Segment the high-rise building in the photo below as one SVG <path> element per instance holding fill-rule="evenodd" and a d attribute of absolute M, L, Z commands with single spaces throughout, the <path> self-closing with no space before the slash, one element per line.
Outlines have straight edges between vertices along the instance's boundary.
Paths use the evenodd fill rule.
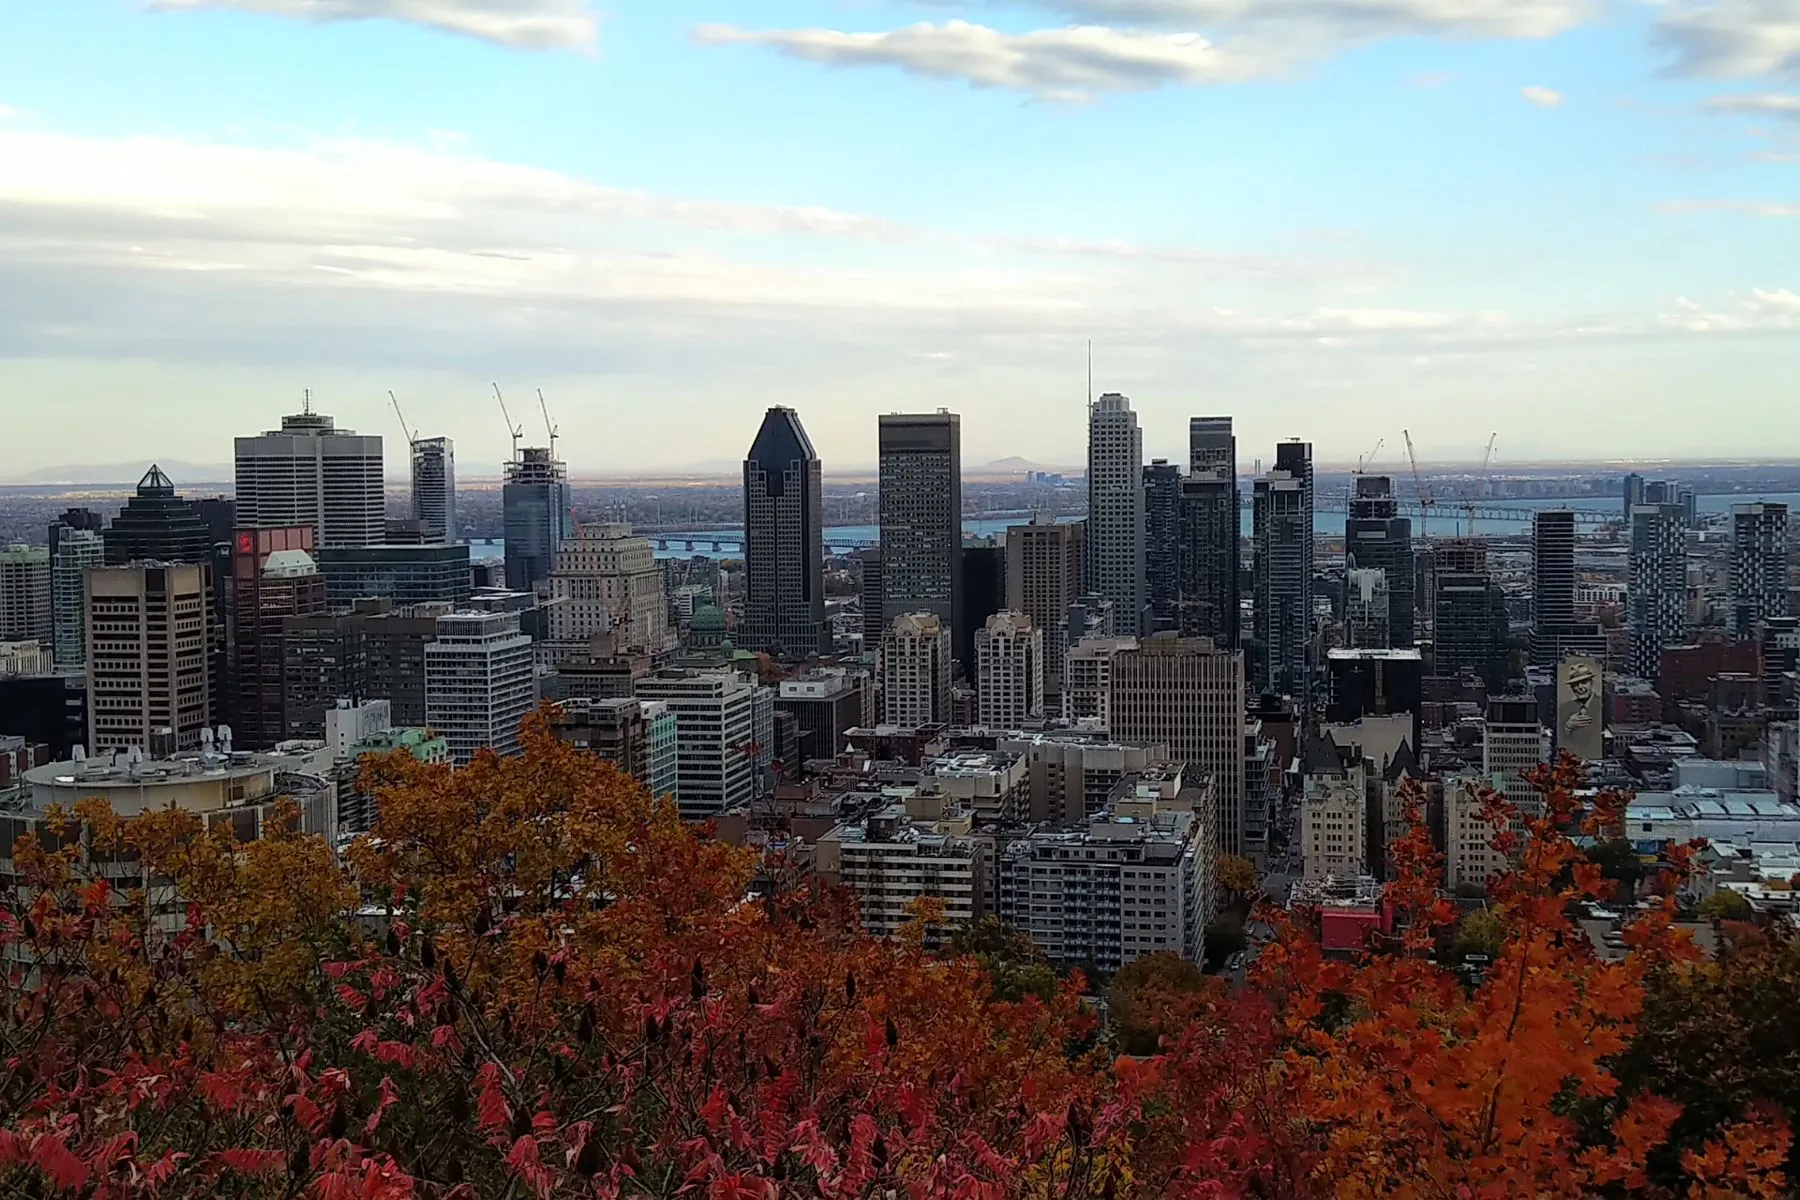
<path fill-rule="evenodd" d="M 520 592 L 534 591 L 549 577 L 560 545 L 574 536 L 574 523 L 566 464 L 553 459 L 551 449 L 523 448 L 504 468 L 502 496 L 505 549 L 505 578 L 507 589 Z"/>
<path fill-rule="evenodd" d="M 1253 500 L 1255 547 L 1255 686 L 1263 693 L 1291 695 L 1304 702 L 1310 682 L 1313 635 L 1312 575 L 1313 571 L 1313 471 L 1311 445 L 1293 441 L 1278 444 L 1275 469 L 1255 482 Z"/>
<path fill-rule="evenodd" d="M 1177 629 L 1180 594 L 1180 546 L 1179 535 L 1184 476 L 1180 468 L 1163 459 L 1156 459 L 1143 468 L 1145 539 L 1145 573 L 1149 621 L 1145 632 Z"/>
<path fill-rule="evenodd" d="M 1528 696 L 1495 696 L 1489 698 L 1483 728 L 1483 774 L 1503 784 L 1507 798 L 1528 815 L 1536 815 L 1542 803 L 1525 775 L 1544 760 L 1544 747 L 1536 700 Z"/>
<path fill-rule="evenodd" d="M 1687 605 L 1687 549 L 1685 512 L 1678 503 L 1640 504 L 1632 509 L 1629 548 L 1629 578 L 1627 594 L 1628 673 L 1652 681 L 1659 679 L 1662 648 L 1679 642 L 1685 630 Z"/>
<path fill-rule="evenodd" d="M 1176 611 L 1176 627 L 1183 636 L 1211 637 L 1218 645 L 1235 648 L 1240 642 L 1240 575 L 1239 566 L 1240 508 L 1235 478 L 1222 468 L 1199 467 L 1182 481 L 1176 536 L 1179 584 Z"/>
<path fill-rule="evenodd" d="M 1245 679 L 1242 653 L 1217 647 L 1209 639 L 1190 639 L 1164 633 L 1142 640 L 1136 648 L 1122 649 L 1111 658 L 1109 729 L 1114 739 L 1167 744 L 1171 760 L 1185 764 L 1191 776 L 1211 776 L 1218 792 L 1219 852 L 1241 854 L 1267 846 L 1268 813 L 1245 811 L 1243 778 L 1245 707 Z"/>
<path fill-rule="evenodd" d="M 332 417 L 312 412 L 309 401 L 302 413 L 284 416 L 279 429 L 235 439 L 236 521 L 239 528 L 284 528 L 305 524 L 314 526 L 319 550 L 381 543 L 385 535 L 385 492 L 382 437 L 336 428 Z"/>
<path fill-rule="evenodd" d="M 1733 539 L 1729 591 L 1733 635 L 1740 640 L 1755 640 L 1764 619 L 1786 616 L 1789 566 L 1788 530 L 1789 512 L 1786 504 L 1765 502 L 1732 506 Z"/>
<path fill-rule="evenodd" d="M 520 630 L 518 614 L 463 611 L 439 616 L 435 638 L 424 647 L 426 698 L 426 723 L 448 742 L 451 762 L 461 766 L 470 762 L 481 748 L 490 747 L 503 757 L 521 754 L 520 725 L 537 702 L 534 653 L 531 639 Z"/>
<path fill-rule="evenodd" d="M 1409 714 L 1413 717 L 1415 745 L 1419 717 L 1422 711 L 1423 669 L 1421 652 L 1416 649 L 1333 649 L 1327 652 L 1327 673 L 1330 694 L 1325 716 L 1331 723 L 1350 723 L 1364 718 Z"/>
<path fill-rule="evenodd" d="M 1435 676 L 1452 677 L 1470 673 L 1479 677 L 1491 693 L 1505 688 L 1509 673 L 1509 625 L 1504 593 L 1488 570 L 1486 543 L 1476 539 L 1457 539 L 1437 544 L 1434 578 L 1433 665 Z"/>
<path fill-rule="evenodd" d="M 953 623 L 953 650 L 957 661 L 963 665 L 965 677 L 972 682 L 975 671 L 975 640 L 977 632 L 989 618 L 1006 609 L 1006 551 L 1004 543 L 991 536 L 966 541 L 961 551 L 962 566 L 961 605 L 959 615 Z"/>
<path fill-rule="evenodd" d="M 98 538 L 105 528 L 105 519 L 99 512 L 89 509 L 72 507 L 67 509 L 47 527 L 47 545 L 51 553 L 53 565 L 63 537 L 74 532 L 92 533 Z"/>
<path fill-rule="evenodd" d="M 210 563 L 215 539 L 194 505 L 179 496 L 174 485 L 158 466 L 152 465 L 137 485 L 136 491 L 103 534 L 106 566 L 122 566 L 139 560 L 184 563 Z"/>
<path fill-rule="evenodd" d="M 285 716 L 287 738 L 318 738 L 324 736 L 327 714 L 340 699 L 358 703 L 373 699 L 390 702 L 393 722 L 402 729 L 426 725 L 425 647 L 436 638 L 438 617 L 451 610 L 446 604 L 397 609 L 390 600 L 358 600 L 348 612 L 287 619 L 283 621 Z"/>
<path fill-rule="evenodd" d="M 874 680 L 864 671 L 837 668 L 816 670 L 781 682 L 775 704 L 777 712 L 791 714 L 796 722 L 801 760 L 834 758 L 843 748 L 845 731 L 874 724 Z"/>
<path fill-rule="evenodd" d="M 709 820 L 730 807 L 749 802 L 756 794 L 756 685 L 739 672 L 725 669 L 709 670 L 665 670 L 638 680 L 634 688 L 637 699 L 662 702 L 675 714 L 677 765 L 673 795 L 681 815 L 688 820 Z"/>
<path fill-rule="evenodd" d="M 633 536 L 629 525 L 611 523 L 580 526 L 575 537 L 562 543 L 548 581 L 550 599 L 549 638 L 556 642 L 582 642 L 602 633 L 610 633 L 616 649 L 660 653 L 670 645 L 667 605 L 652 547 L 646 539 Z"/>
<path fill-rule="evenodd" d="M 1222 472 L 1226 478 L 1235 481 L 1237 470 L 1236 446 L 1232 417 L 1192 417 L 1189 422 L 1189 468 L 1191 472 Z"/>
<path fill-rule="evenodd" d="M 1625 475 L 1622 480 L 1623 523 L 1628 533 L 1631 523 L 1633 507 L 1645 502 L 1645 479 L 1641 474 L 1634 472 Z"/>
<path fill-rule="evenodd" d="M 830 651 L 830 632 L 824 616 L 822 465 L 794 409 L 774 406 L 768 410 L 744 464 L 745 540 L 744 610 L 737 641 L 745 648 L 782 658 L 801 659 Z"/>
<path fill-rule="evenodd" d="M 412 519 L 419 523 L 424 540 L 431 542 L 456 543 L 460 532 L 457 513 L 454 443 L 449 437 L 413 440 L 410 447 Z"/>
<path fill-rule="evenodd" d="M 1038 516 L 1029 524 L 1010 526 L 1007 531 L 1005 608 L 1025 614 L 1046 637 L 1044 664 L 1046 703 L 1054 710 L 1060 702 L 1050 703 L 1062 694 L 1066 647 L 1060 628 L 1069 608 L 1082 594 L 1085 565 L 1085 523 L 1057 522 L 1046 516 Z"/>
<path fill-rule="evenodd" d="M 1344 618 L 1346 646 L 1357 649 L 1390 649 L 1390 630 L 1391 594 L 1386 572 L 1379 568 L 1351 568 L 1345 573 Z"/>
<path fill-rule="evenodd" d="M 1146 605 L 1146 538 L 1142 433 L 1126 396 L 1107 392 L 1091 405 L 1089 413 L 1088 450 L 1088 492 L 1086 588 L 1113 601 L 1115 624 L 1121 633 L 1137 633 L 1143 628 Z"/>
<path fill-rule="evenodd" d="M 952 715 L 952 650 L 949 624 L 935 613 L 921 612 L 896 616 L 890 624 L 882 645 L 880 686 L 882 722 L 909 728 L 930 723 L 948 723 Z"/>
<path fill-rule="evenodd" d="M 1113 660 L 1120 651 L 1137 648 L 1138 639 L 1134 637 L 1092 636 L 1078 639 L 1066 652 L 1061 714 L 1065 721 L 1076 722 L 1092 721 L 1101 729 L 1111 729 L 1111 673 Z"/>
<path fill-rule="evenodd" d="M 864 653 L 874 653 L 879 646 L 885 633 L 885 629 L 881 550 L 878 546 L 861 549 L 856 553 L 858 595 L 860 611 Z"/>
<path fill-rule="evenodd" d="M 962 566 L 960 418 L 942 409 L 932 414 L 886 414 L 879 418 L 879 512 L 884 638 L 895 618 L 920 612 L 935 613 L 948 634 L 958 614 Z"/>
<path fill-rule="evenodd" d="M 52 611 L 54 658 L 58 671 L 81 671 L 86 661 L 85 577 L 87 570 L 104 564 L 104 545 L 101 533 L 91 529 L 63 527 L 57 536 L 51 554 Z"/>
<path fill-rule="evenodd" d="M 32 641 L 51 644 L 54 636 L 52 572 L 50 553 L 47 547 L 16 545 L 0 551 L 0 642 Z"/>
<path fill-rule="evenodd" d="M 1595 621 L 1577 621 L 1575 614 L 1575 524 L 1572 510 L 1541 510 L 1534 515 L 1533 548 L 1533 619 L 1530 649 L 1532 666 L 1552 667 L 1571 654 L 1606 658 L 1606 634 Z"/>
<path fill-rule="evenodd" d="M 437 603 L 458 605 L 470 599 L 472 583 L 469 552 L 467 544 L 436 543 L 407 545 L 381 544 L 316 550 L 313 556 L 325 581 L 331 607 L 345 610 L 361 599 L 384 599 L 399 607 Z"/>
<path fill-rule="evenodd" d="M 91 568 L 86 575 L 89 721 L 88 748 L 96 754 L 136 747 L 147 752 L 198 748 L 202 730 L 213 726 L 215 713 L 213 651 L 217 633 L 214 624 L 211 568 L 205 564 L 141 563 Z"/>
<path fill-rule="evenodd" d="M 1015 729 L 1044 717 L 1044 634 L 1026 614 L 1008 611 L 994 614 L 976 634 L 975 650 L 978 724 L 991 729 Z"/>
<path fill-rule="evenodd" d="M 1380 569 L 1386 576 L 1388 596 L 1387 646 L 1405 649 L 1415 645 L 1414 582 L 1415 563 L 1410 519 L 1399 516 L 1391 476 L 1358 474 L 1354 478 L 1345 530 L 1346 566 L 1363 569 Z"/>
<path fill-rule="evenodd" d="M 226 687 L 237 741 L 248 750 L 270 749 L 286 738 L 285 623 L 289 618 L 317 616 L 327 611 L 327 585 L 311 554 L 315 535 L 313 525 L 303 525 L 282 529 L 247 529 L 236 532 L 233 560 L 233 593 Z"/>

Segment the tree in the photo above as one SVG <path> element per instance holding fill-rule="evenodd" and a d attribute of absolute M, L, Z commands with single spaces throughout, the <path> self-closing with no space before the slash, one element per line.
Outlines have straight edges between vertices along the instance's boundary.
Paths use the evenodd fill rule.
<path fill-rule="evenodd" d="M 990 916 L 973 926 L 955 931 L 950 944 L 952 953 L 972 956 L 991 975 L 995 999 L 1017 1003 L 1030 994 L 1049 1004 L 1059 987 L 1056 973 L 1029 935 Z"/>
<path fill-rule="evenodd" d="M 1720 889 L 1704 899 L 1698 908 L 1701 918 L 1712 921 L 1749 921 L 1754 913 L 1749 902 L 1743 895 L 1732 889 Z"/>
<path fill-rule="evenodd" d="M 1208 923 L 1204 931 L 1205 956 L 1208 968 L 1216 971 L 1233 955 L 1244 951 L 1247 946 L 1246 930 L 1243 918 L 1237 914 L 1228 912 Z"/>
<path fill-rule="evenodd" d="M 1600 866 L 1605 878 L 1618 885 L 1618 891 L 1627 896 L 1634 894 L 1637 885 L 1643 874 L 1643 863 L 1635 847 L 1627 840 L 1615 838 L 1599 841 L 1588 849 L 1586 853 L 1588 860 Z"/>
<path fill-rule="evenodd" d="M 1111 1033 L 1121 1053 L 1144 1056 L 1156 1053 L 1163 1034 L 1176 1031 L 1190 1018 L 1196 998 L 1209 986 L 1200 969 L 1172 952 L 1159 952 L 1128 963 L 1115 974 L 1106 995 Z"/>
<path fill-rule="evenodd" d="M 1481 909 L 1470 913 L 1461 920 L 1452 946 L 1458 959 L 1464 959 L 1473 954 L 1485 955 L 1491 960 L 1503 950 L 1507 932 L 1505 925 L 1501 918 L 1489 910 Z"/>
<path fill-rule="evenodd" d="M 1218 870 L 1219 883 L 1234 904 L 1247 904 L 1250 897 L 1258 891 L 1260 886 L 1260 877 L 1253 863 L 1238 855 L 1224 855 L 1219 859 Z"/>

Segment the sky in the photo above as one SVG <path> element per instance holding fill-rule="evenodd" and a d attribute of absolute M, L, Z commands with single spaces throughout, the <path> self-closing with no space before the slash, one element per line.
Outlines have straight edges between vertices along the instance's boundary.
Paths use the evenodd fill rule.
<path fill-rule="evenodd" d="M 315 408 L 397 444 L 390 389 L 419 433 L 454 437 L 462 475 L 494 474 L 509 445 L 493 382 L 532 442 L 543 442 L 540 387 L 576 472 L 629 472 L 742 458 L 768 404 L 796 406 L 827 467 L 873 462 L 877 413 L 948 408 L 962 414 L 965 460 L 1080 461 L 1091 341 L 1094 389 L 1131 396 L 1150 454 L 1183 458 L 1187 416 L 1233 414 L 1246 464 L 1286 437 L 1308 438 L 1324 462 L 1351 462 L 1383 440 L 1386 466 L 1400 469 L 1405 428 L 1427 461 L 1472 457 L 1497 433 L 1496 461 L 1800 455 L 1800 0 L 550 0 L 0 0 L 0 479 L 70 463 L 229 462 L 231 436 L 276 426 L 310 388 Z"/>

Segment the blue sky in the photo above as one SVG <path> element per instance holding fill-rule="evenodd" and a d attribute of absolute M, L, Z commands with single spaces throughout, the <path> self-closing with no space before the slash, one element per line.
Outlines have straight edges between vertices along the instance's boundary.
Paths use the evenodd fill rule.
<path fill-rule="evenodd" d="M 0 442 L 0 478 L 59 462 L 227 459 L 230 435 L 272 425 L 306 387 L 343 423 L 391 434 L 390 387 L 422 430 L 456 437 L 465 473 L 480 474 L 506 445 L 489 381 L 523 397 L 544 387 L 579 470 L 631 470 L 740 457 L 768 403 L 794 403 L 829 465 L 871 462 L 877 412 L 949 406 L 964 414 L 967 457 L 1068 462 L 1080 453 L 1087 339 L 1094 339 L 1097 385 L 1132 396 L 1152 453 L 1180 454 L 1187 414 L 1234 413 L 1246 459 L 1281 436 L 1310 436 L 1325 460 L 1348 461 L 1408 426 L 1427 458 L 1472 454 L 1497 431 L 1500 460 L 1800 453 L 1800 0 L 953 0 L 730 3 L 548 0 L 0 0 L 0 405 L 15 436 Z"/>

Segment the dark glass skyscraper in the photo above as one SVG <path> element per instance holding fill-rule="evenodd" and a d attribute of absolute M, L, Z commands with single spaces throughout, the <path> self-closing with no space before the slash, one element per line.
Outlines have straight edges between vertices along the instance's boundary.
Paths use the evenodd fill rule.
<path fill-rule="evenodd" d="M 1293 696 L 1304 701 L 1308 694 L 1312 664 L 1313 624 L 1312 582 L 1313 570 L 1313 469 L 1310 443 L 1291 441 L 1278 444 L 1274 471 L 1256 480 L 1253 497 L 1255 544 L 1255 685 L 1260 692 Z"/>
<path fill-rule="evenodd" d="M 1183 476 L 1180 468 L 1164 459 L 1157 459 L 1143 468 L 1145 540 L 1145 576 L 1149 610 L 1149 632 L 1176 629 L 1180 587 L 1179 526 Z"/>
<path fill-rule="evenodd" d="M 1177 628 L 1183 637 L 1211 637 L 1220 648 L 1235 649 L 1240 646 L 1240 515 L 1235 438 L 1230 417 L 1193 417 L 1189 426 L 1189 475 L 1182 480 L 1176 533 L 1178 582 Z"/>
<path fill-rule="evenodd" d="M 745 605 L 739 639 L 744 648 L 786 658 L 802 658 L 829 651 L 829 633 L 824 614 L 822 522 L 822 466 L 794 409 L 774 406 L 768 410 L 744 464 L 745 532 Z"/>
<path fill-rule="evenodd" d="M 1504 594 L 1488 570 L 1486 544 L 1476 539 L 1456 539 L 1437 545 L 1434 597 L 1434 676 L 1451 677 L 1472 673 L 1481 679 L 1491 694 L 1503 691 L 1508 681 L 1508 622 Z"/>
<path fill-rule="evenodd" d="M 927 414 L 889 414 L 879 417 L 879 514 L 884 627 L 899 615 L 930 611 L 951 627 L 957 618 L 962 569 L 960 422 L 958 415 L 942 410 Z"/>
<path fill-rule="evenodd" d="M 1389 647 L 1411 649 L 1415 642 L 1414 578 L 1415 565 L 1410 520 L 1399 516 L 1391 477 L 1379 475 L 1355 475 L 1345 528 L 1347 568 L 1382 570 L 1386 576 L 1388 600 L 1387 626 Z"/>
<path fill-rule="evenodd" d="M 1576 526 L 1572 510 L 1541 510 L 1534 515 L 1533 546 L 1533 619 L 1531 641 L 1531 662 L 1537 666 L 1552 666 L 1571 653 L 1606 658 L 1606 636 L 1596 621 L 1577 622 L 1575 616 L 1575 560 Z"/>
<path fill-rule="evenodd" d="M 158 466 L 152 465 L 142 478 L 134 494 L 103 534 L 105 565 L 116 566 L 141 561 L 211 564 L 214 540 L 206 524 L 193 505 L 178 495 L 174 485 Z"/>
<path fill-rule="evenodd" d="M 551 574 L 561 543 L 574 537 L 573 517 L 566 465 L 553 459 L 550 449 L 525 447 L 505 468 L 503 491 L 503 513 L 505 548 L 505 576 L 507 589 L 523 592 L 532 591 Z"/>

